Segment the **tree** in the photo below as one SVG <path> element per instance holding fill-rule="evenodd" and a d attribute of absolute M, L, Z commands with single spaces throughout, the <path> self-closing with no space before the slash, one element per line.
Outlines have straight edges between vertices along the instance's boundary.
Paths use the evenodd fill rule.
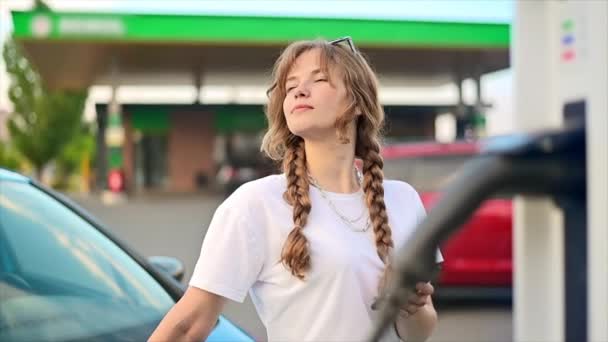
<path fill-rule="evenodd" d="M 95 134 L 92 125 L 83 122 L 80 127 L 76 136 L 67 144 L 58 157 L 54 160 L 55 172 L 53 187 L 57 189 L 66 190 L 72 190 L 70 181 L 72 176 L 78 173 L 79 169 L 83 166 L 83 162 L 89 163 L 93 160 L 95 153 Z"/>
<path fill-rule="evenodd" d="M 34 5 L 34 9 L 40 11 L 51 11 L 51 8 L 42 0 L 35 0 Z"/>
<path fill-rule="evenodd" d="M 12 147 L 7 142 L 0 141 L 0 167 L 9 169 L 14 171 L 18 171 L 19 167 L 19 159 Z"/>
<path fill-rule="evenodd" d="M 74 138 L 79 134 L 85 102 L 87 97 L 87 90 L 48 90 L 40 76 L 24 56 L 15 42 L 11 39 L 6 41 L 3 53 L 7 69 L 12 81 L 9 90 L 9 99 L 14 103 L 14 111 L 8 118 L 7 125 L 13 145 L 20 155 L 30 163 L 35 170 L 37 179 L 41 179 L 42 171 L 47 164 L 60 155 L 63 148 Z"/>

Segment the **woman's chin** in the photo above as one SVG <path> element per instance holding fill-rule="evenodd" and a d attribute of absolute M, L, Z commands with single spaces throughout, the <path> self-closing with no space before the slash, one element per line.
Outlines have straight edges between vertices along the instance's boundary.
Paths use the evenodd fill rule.
<path fill-rule="evenodd" d="M 314 135 L 315 129 L 315 128 L 308 126 L 310 125 L 294 124 L 296 125 L 291 125 L 290 124 L 289 129 L 291 133 L 304 139 L 305 139 Z"/>
<path fill-rule="evenodd" d="M 305 140 L 317 140 L 330 139 L 335 136 L 335 127 L 330 123 L 327 124 L 327 128 L 316 123 L 303 122 L 303 120 L 299 122 L 290 122 L 292 123 L 287 125 L 291 133 L 304 139 Z"/>

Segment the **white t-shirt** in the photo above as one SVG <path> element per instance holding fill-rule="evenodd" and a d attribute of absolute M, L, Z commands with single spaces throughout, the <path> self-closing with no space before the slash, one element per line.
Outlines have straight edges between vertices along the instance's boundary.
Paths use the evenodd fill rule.
<path fill-rule="evenodd" d="M 279 261 L 284 243 L 293 226 L 292 209 L 282 197 L 286 187 L 286 176 L 273 175 L 244 184 L 220 205 L 215 213 L 203 243 L 200 256 L 189 284 L 241 303 L 249 293 L 271 341 L 361 341 L 368 337 L 373 326 L 371 305 L 377 293 L 378 284 L 384 267 L 375 247 L 373 228 L 363 232 L 355 232 L 339 218 L 317 188 L 310 186 L 311 211 L 303 233 L 308 240 L 311 259 L 311 268 L 304 281 L 297 279 Z M 404 244 L 410 234 L 426 214 L 418 193 L 406 182 L 384 180 L 384 197 L 396 250 Z M 339 211 L 349 218 L 356 218 L 365 208 L 362 189 L 355 193 L 345 194 L 326 192 Z M 438 251 L 438 262 L 443 259 Z"/>

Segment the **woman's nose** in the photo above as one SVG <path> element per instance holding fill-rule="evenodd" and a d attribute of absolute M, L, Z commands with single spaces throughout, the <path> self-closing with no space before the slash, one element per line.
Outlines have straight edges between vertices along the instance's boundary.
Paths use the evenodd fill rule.
<path fill-rule="evenodd" d="M 310 96 L 310 91 L 306 85 L 301 85 L 299 86 L 298 86 L 295 92 L 295 97 L 297 98 L 306 97 Z"/>

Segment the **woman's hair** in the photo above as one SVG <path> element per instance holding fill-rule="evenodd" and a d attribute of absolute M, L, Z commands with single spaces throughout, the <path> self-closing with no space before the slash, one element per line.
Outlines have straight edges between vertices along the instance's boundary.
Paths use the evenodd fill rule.
<path fill-rule="evenodd" d="M 339 71 L 334 75 L 341 75 L 345 86 L 349 103 L 345 112 L 338 116 L 335 124 L 339 140 L 343 143 L 349 143 L 347 127 L 352 121 L 356 119 L 355 157 L 362 160 L 363 181 L 362 185 L 374 233 L 377 252 L 383 263 L 388 264 L 390 251 L 393 245 L 384 199 L 383 176 L 383 161 L 380 155 L 380 135 L 384 122 L 384 112 L 378 100 L 378 84 L 376 76 L 360 52 L 338 45 L 334 45 L 321 40 L 294 42 L 285 49 L 274 65 L 271 85 L 267 92 L 269 99 L 265 109 L 269 126 L 263 140 L 261 148 L 271 159 L 281 161 L 287 181 L 287 189 L 284 195 L 285 200 L 293 207 L 293 220 L 294 226 L 287 238 L 281 253 L 281 260 L 294 276 L 303 279 L 311 264 L 308 242 L 303 232 L 311 209 L 311 202 L 309 196 L 309 183 L 304 145 L 304 140 L 289 131 L 283 110 L 283 103 L 286 96 L 285 82 L 291 67 L 301 54 L 312 49 L 320 49 L 321 68 L 329 78 L 329 69 Z"/>

